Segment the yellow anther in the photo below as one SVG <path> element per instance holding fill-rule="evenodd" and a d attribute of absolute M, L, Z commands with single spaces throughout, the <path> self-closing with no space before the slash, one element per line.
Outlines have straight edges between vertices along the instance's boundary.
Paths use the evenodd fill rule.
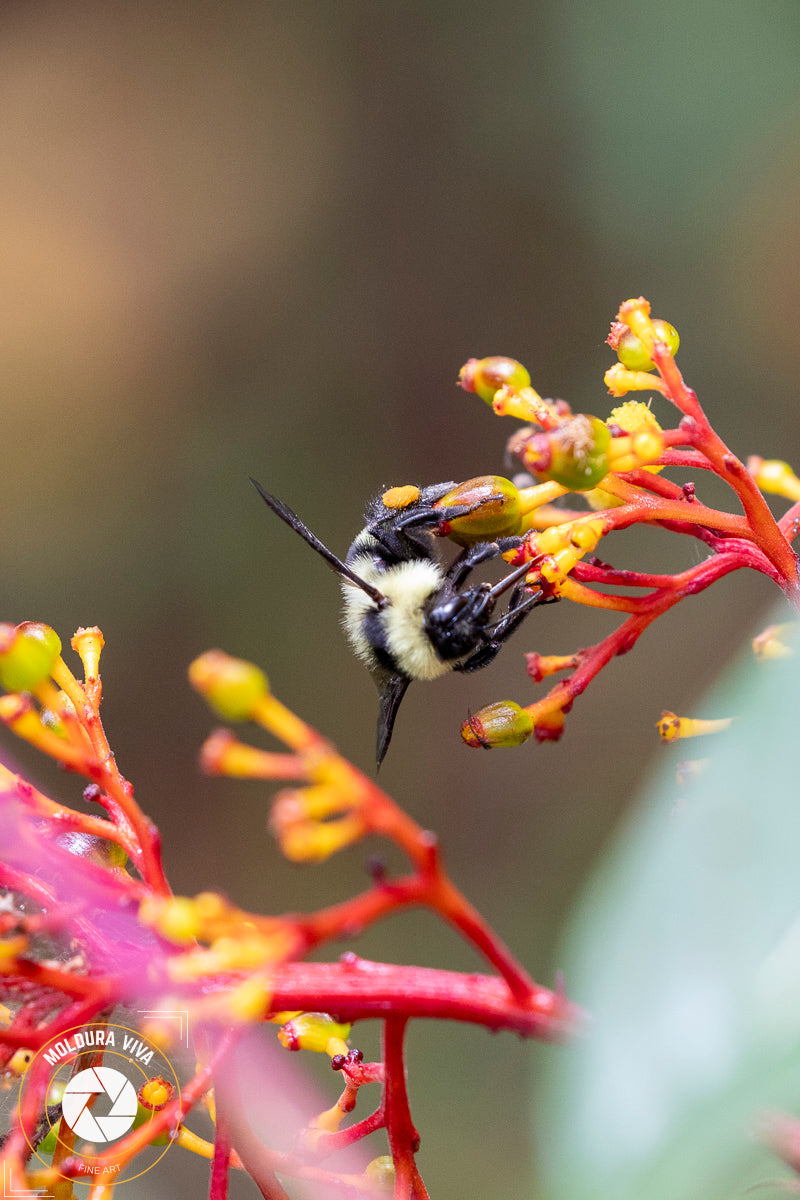
<path fill-rule="evenodd" d="M 642 430 L 633 435 L 633 453 L 642 464 L 651 463 L 662 455 L 664 448 L 664 440 L 656 430 Z"/>
<path fill-rule="evenodd" d="M 536 555 L 543 554 L 553 554 L 565 548 L 570 542 L 571 527 L 569 523 L 563 523 L 556 526 L 552 526 L 538 533 L 532 543 Z"/>
<path fill-rule="evenodd" d="M 661 427 L 648 404 L 635 400 L 629 400 L 611 410 L 608 420 L 618 426 L 626 433 L 635 434 L 641 431 L 660 431 Z"/>
<path fill-rule="evenodd" d="M 591 552 L 595 549 L 604 531 L 603 523 L 598 520 L 590 522 L 583 522 L 574 529 L 570 539 L 571 545 L 583 553 Z"/>

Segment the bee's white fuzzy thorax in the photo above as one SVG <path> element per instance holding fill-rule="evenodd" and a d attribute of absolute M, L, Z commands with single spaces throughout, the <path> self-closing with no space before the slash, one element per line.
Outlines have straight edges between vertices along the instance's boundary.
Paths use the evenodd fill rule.
<path fill-rule="evenodd" d="M 438 656 L 424 628 L 424 604 L 443 587 L 444 573 L 440 565 L 430 560 L 413 560 L 400 563 L 380 570 L 371 555 L 366 552 L 353 557 L 348 564 L 354 572 L 385 595 L 389 603 L 379 614 L 386 647 L 398 670 L 412 679 L 430 680 L 445 674 L 453 667 Z M 364 632 L 364 617 L 376 607 L 372 599 L 359 588 L 343 582 L 344 606 L 343 623 L 350 643 L 357 656 L 373 671 L 379 665 L 374 651 Z"/>

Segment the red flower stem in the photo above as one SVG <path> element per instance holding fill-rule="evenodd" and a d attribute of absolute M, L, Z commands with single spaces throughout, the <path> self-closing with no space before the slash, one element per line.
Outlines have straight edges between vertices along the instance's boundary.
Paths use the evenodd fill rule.
<path fill-rule="evenodd" d="M 230 1162 L 232 1149 L 229 1132 L 224 1118 L 217 1107 L 213 1157 L 211 1167 L 209 1191 L 209 1200 L 227 1200 Z"/>
<path fill-rule="evenodd" d="M 684 503 L 695 503 L 688 500 L 681 486 L 673 481 L 642 468 L 619 473 L 616 477 L 633 485 L 638 488 L 670 500 L 680 501 Z"/>
<path fill-rule="evenodd" d="M 50 1071 L 50 1066 L 41 1055 L 31 1061 L 26 1074 L 26 1086 L 20 1097 L 16 1112 L 12 1118 L 13 1124 L 4 1147 L 4 1152 L 17 1154 L 22 1161 L 27 1161 L 31 1153 L 29 1139 L 32 1141 L 41 1113 L 42 1104 L 40 1098 L 46 1092 Z"/>
<path fill-rule="evenodd" d="M 640 614 L 632 615 L 615 631 L 601 642 L 582 652 L 581 664 L 571 676 L 555 685 L 545 697 L 525 707 L 535 723 L 550 713 L 568 710 L 574 701 L 612 658 L 631 649 L 641 634 L 659 614 L 655 612 L 647 615 Z"/>
<path fill-rule="evenodd" d="M 421 905 L 431 908 L 457 929 L 501 974 L 513 996 L 522 1004 L 538 987 L 498 936 L 455 887 L 441 868 L 435 838 L 420 829 L 420 839 L 426 838 L 427 866 L 409 876 L 380 882 L 371 890 L 348 900 L 307 915 L 287 917 L 301 938 L 307 950 L 327 941 L 353 935 L 385 916 L 406 907 Z M 391 828 L 386 824 L 382 832 L 391 837 Z"/>
<path fill-rule="evenodd" d="M 535 722 L 555 711 L 567 711 L 573 702 L 613 657 L 629 651 L 650 623 L 687 596 L 699 593 L 725 574 L 744 565 L 740 552 L 720 554 L 675 577 L 680 585 L 672 590 L 661 589 L 642 597 L 607 597 L 597 593 L 599 607 L 603 600 L 623 600 L 633 614 L 607 638 L 582 652 L 580 665 L 571 676 L 557 684 L 544 698 L 526 707 Z M 591 593 L 591 589 L 585 588 L 585 593 Z"/>
<path fill-rule="evenodd" d="M 784 589 L 794 605 L 800 607 L 800 571 L 797 558 L 778 525 L 764 497 L 744 465 L 729 449 L 711 426 L 693 391 L 686 387 L 681 374 L 668 350 L 657 343 L 653 352 L 653 359 L 666 386 L 666 395 L 686 416 L 681 425 L 687 435 L 688 442 L 707 457 L 718 474 L 727 481 L 739 497 L 752 532 L 752 538 L 779 570 L 784 581 Z"/>
<path fill-rule="evenodd" d="M 675 588 L 676 584 L 676 575 L 667 575 L 651 574 L 614 568 L 608 564 L 584 560 L 577 563 L 570 573 L 572 578 L 582 583 L 600 583 L 609 585 L 648 588 Z"/>
<path fill-rule="evenodd" d="M 644 596 L 615 597 L 597 593 L 601 600 L 623 599 L 630 613 L 660 615 L 682 599 L 704 590 L 718 579 L 731 572 L 750 564 L 742 561 L 742 557 L 739 552 L 721 552 L 699 564 L 671 577 L 672 581 L 668 587 L 662 587 Z"/>
<path fill-rule="evenodd" d="M 24 959 L 16 959 L 14 966 L 15 976 L 32 980 L 41 986 L 57 990 L 65 995 L 95 1001 L 98 1008 L 102 1008 L 114 999 L 118 991 L 113 979 L 77 974 L 59 969 L 41 962 Z"/>
<path fill-rule="evenodd" d="M 73 810 L 54 801 L 40 792 L 19 775 L 14 775 L 8 772 L 8 780 L 14 792 L 29 811 L 36 815 L 45 816 L 56 822 L 62 831 L 75 830 L 118 844 L 130 854 L 129 840 L 124 830 L 114 825 L 111 821 Z M 4 768 L 0 763 L 0 787 L 4 782 L 6 777 Z"/>
<path fill-rule="evenodd" d="M 239 1100 L 236 1106 L 231 1108 L 229 1119 L 232 1127 L 232 1140 L 244 1168 L 259 1190 L 264 1200 L 291 1200 L 276 1176 L 276 1172 L 320 1184 L 325 1197 L 338 1193 L 347 1200 L 366 1197 L 370 1200 L 375 1198 L 375 1185 L 362 1174 L 353 1176 L 335 1174 L 319 1167 L 300 1162 L 289 1154 L 268 1149 L 253 1130 L 249 1115 Z M 218 1083 L 214 1091 L 218 1097 L 225 1088 Z"/>
<path fill-rule="evenodd" d="M 166 879 L 161 858 L 159 829 L 144 814 L 135 800 L 132 785 L 121 775 L 110 747 L 100 718 L 97 703 L 90 699 L 85 688 L 77 681 L 63 660 L 58 658 L 51 676 L 71 700 L 76 713 L 91 742 L 94 758 L 88 760 L 86 774 L 106 791 L 117 807 L 112 814 L 121 824 L 130 841 L 132 859 L 144 880 L 158 895 L 170 896 L 171 890 Z"/>
<path fill-rule="evenodd" d="M 408 1018 L 445 1019 L 480 1025 L 494 1031 L 509 1030 L 525 1037 L 560 1043 L 581 1029 L 584 1014 L 561 993 L 537 986 L 525 1003 L 511 996 L 504 982 L 495 976 L 468 974 L 437 969 L 372 962 L 347 953 L 338 963 L 293 962 L 274 968 L 271 1002 L 274 1011 L 317 1010 L 331 1012 L 346 1022 L 379 1017 L 389 1012 Z"/>
<path fill-rule="evenodd" d="M 414 1156 L 419 1148 L 419 1135 L 413 1125 L 406 1087 L 406 1069 L 403 1057 L 403 1042 L 408 1022 L 406 1018 L 395 1016 L 387 1017 L 383 1024 L 383 1062 L 384 1076 L 382 1109 L 395 1171 L 394 1200 L 429 1200 L 428 1192 L 420 1176 Z"/>
<path fill-rule="evenodd" d="M 716 473 L 715 467 L 704 455 L 697 451 L 666 449 L 657 461 L 657 465 L 671 466 L 697 470 L 710 471 Z M 686 435 L 682 434 L 682 442 L 686 442 Z"/>
<path fill-rule="evenodd" d="M 621 506 L 589 514 L 585 519 L 585 523 L 602 517 L 605 533 L 624 528 L 635 523 L 671 520 L 704 527 L 733 536 L 756 540 L 750 525 L 745 517 L 708 508 L 697 500 L 673 499 L 649 494 L 625 480 L 622 476 L 611 475 L 604 482 L 604 489 L 625 502 Z"/>
<path fill-rule="evenodd" d="M 325 1133 L 318 1136 L 314 1149 L 316 1156 L 320 1160 L 339 1150 L 346 1148 L 374 1132 L 384 1127 L 385 1123 L 382 1107 L 378 1107 L 373 1113 L 356 1123 L 338 1131 Z"/>

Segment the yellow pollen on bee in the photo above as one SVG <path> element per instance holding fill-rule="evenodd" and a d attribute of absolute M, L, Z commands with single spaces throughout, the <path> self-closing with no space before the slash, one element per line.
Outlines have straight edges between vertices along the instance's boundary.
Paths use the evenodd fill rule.
<path fill-rule="evenodd" d="M 391 509 L 404 509 L 419 500 L 420 492 L 419 488 L 413 485 L 404 485 L 391 488 L 384 492 L 381 498 L 385 507 Z"/>

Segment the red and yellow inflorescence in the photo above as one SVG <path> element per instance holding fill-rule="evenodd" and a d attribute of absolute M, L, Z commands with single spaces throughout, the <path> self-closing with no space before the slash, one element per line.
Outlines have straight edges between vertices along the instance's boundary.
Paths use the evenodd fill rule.
<path fill-rule="evenodd" d="M 16 1195 L 46 1191 L 66 1198 L 83 1170 L 73 1131 L 58 1116 L 60 1098 L 35 1064 L 37 1051 L 71 1031 L 108 1019 L 116 1007 L 187 1012 L 197 1057 L 196 1073 L 180 1091 L 158 1074 L 139 1087 L 139 1110 L 131 1130 L 93 1160 L 102 1180 L 90 1188 L 90 1200 L 107 1200 L 115 1186 L 102 1169 L 118 1171 L 149 1145 L 173 1144 L 212 1160 L 211 1197 L 223 1200 L 229 1169 L 248 1170 L 266 1195 L 288 1196 L 277 1176 L 321 1183 L 352 1196 L 402 1195 L 420 1200 L 428 1196 L 414 1161 L 419 1140 L 410 1117 L 405 1080 L 404 1034 L 411 1017 L 454 1019 L 556 1041 L 578 1027 L 579 1013 L 561 992 L 540 987 L 448 878 L 435 839 L 273 695 L 261 669 L 214 650 L 198 658 L 189 669 L 192 684 L 225 719 L 258 725 L 284 743 L 284 753 L 247 746 L 226 729 L 212 734 L 201 753 L 206 772 L 289 782 L 273 803 L 272 828 L 285 854 L 295 861 L 316 862 L 369 834 L 391 840 L 405 853 L 411 868 L 397 878 L 376 870 L 369 890 L 318 912 L 263 915 L 244 911 L 214 892 L 173 896 L 163 868 L 158 831 L 136 803 L 132 786 L 119 771 L 100 718 L 102 635 L 98 629 L 79 630 L 72 642 L 85 671 L 81 682 L 66 664 L 56 632 L 39 622 L 0 627 L 0 681 L 7 690 L 0 698 L 0 721 L 85 782 L 83 799 L 103 811 L 99 816 L 60 804 L 0 765 L 0 819 L 4 834 L 0 878 L 0 1080 L 9 1089 L 28 1073 L 0 1153 L 3 1178 Z M 219 1122 L 214 1096 L 227 1056 L 250 1027 L 268 1022 L 279 1025 L 278 1042 L 287 1050 L 325 1053 L 344 1084 L 340 1098 L 297 1133 L 294 1152 L 259 1145 L 256 1152 L 237 1142 L 237 1108 L 226 1101 L 227 1121 Z M 309 950 L 353 933 L 408 906 L 426 906 L 460 932 L 493 969 L 486 976 L 365 961 L 351 952 L 334 962 L 305 962 Z M 356 1174 L 337 1172 L 330 1156 L 382 1129 L 390 1147 Z M 377 1018 L 383 1025 L 383 1058 L 370 1063 L 349 1043 L 352 1023 Z M 213 1142 L 198 1135 L 185 1123 L 193 1107 L 202 1101 L 217 1125 Z M 156 1015 L 147 1023 L 146 1034 L 155 1044 L 169 1045 L 175 1031 Z M 349 1123 L 362 1087 L 378 1092 L 378 1103 L 360 1119 Z M 280 1080 L 273 1080 L 275 1107 L 283 1103 Z M 270 1078 L 258 1084 L 269 1096 Z M 74 1071 L 88 1064 L 76 1056 Z M 103 1063 L 102 1049 L 90 1065 Z"/>
<path fill-rule="evenodd" d="M 607 419 L 572 412 L 564 400 L 544 400 L 533 388 L 526 368 L 502 356 L 470 361 L 461 370 L 460 386 L 479 395 L 498 414 L 527 422 L 509 439 L 508 448 L 531 478 L 528 486 L 497 480 L 506 508 L 519 514 L 515 527 L 481 531 L 480 537 L 522 534 L 522 546 L 504 556 L 510 564 L 532 563 L 525 582 L 552 597 L 625 615 L 621 626 L 597 644 L 570 654 L 528 654 L 528 673 L 535 682 L 564 671 L 571 672 L 539 700 L 524 706 L 510 700 L 493 703 L 470 715 L 461 728 L 463 740 L 472 747 L 514 747 L 532 736 L 541 742 L 559 738 L 572 703 L 614 656 L 629 651 L 646 628 L 667 610 L 734 570 L 751 567 L 772 579 L 796 608 L 800 594 L 798 561 L 791 544 L 800 523 L 800 482 L 787 463 L 751 457 L 745 467 L 713 430 L 694 392 L 686 386 L 674 360 L 679 336 L 668 322 L 651 318 L 649 302 L 640 297 L 623 303 L 607 339 L 620 360 L 606 372 L 605 383 L 618 401 L 634 392 L 658 393 L 681 414 L 675 428 L 663 427 L 647 403 L 630 399 L 614 408 Z M 603 537 L 636 524 L 653 525 L 700 540 L 708 553 L 702 562 L 681 573 L 661 575 L 615 569 L 596 554 Z M 674 484 L 662 472 L 670 466 L 713 473 L 729 485 L 743 512 L 733 514 L 703 505 L 694 484 Z M 795 502 L 779 521 L 772 515 L 763 493 L 776 494 Z M 586 506 L 582 511 L 561 505 L 567 495 Z M 673 728 L 670 737 L 690 735 Z"/>

